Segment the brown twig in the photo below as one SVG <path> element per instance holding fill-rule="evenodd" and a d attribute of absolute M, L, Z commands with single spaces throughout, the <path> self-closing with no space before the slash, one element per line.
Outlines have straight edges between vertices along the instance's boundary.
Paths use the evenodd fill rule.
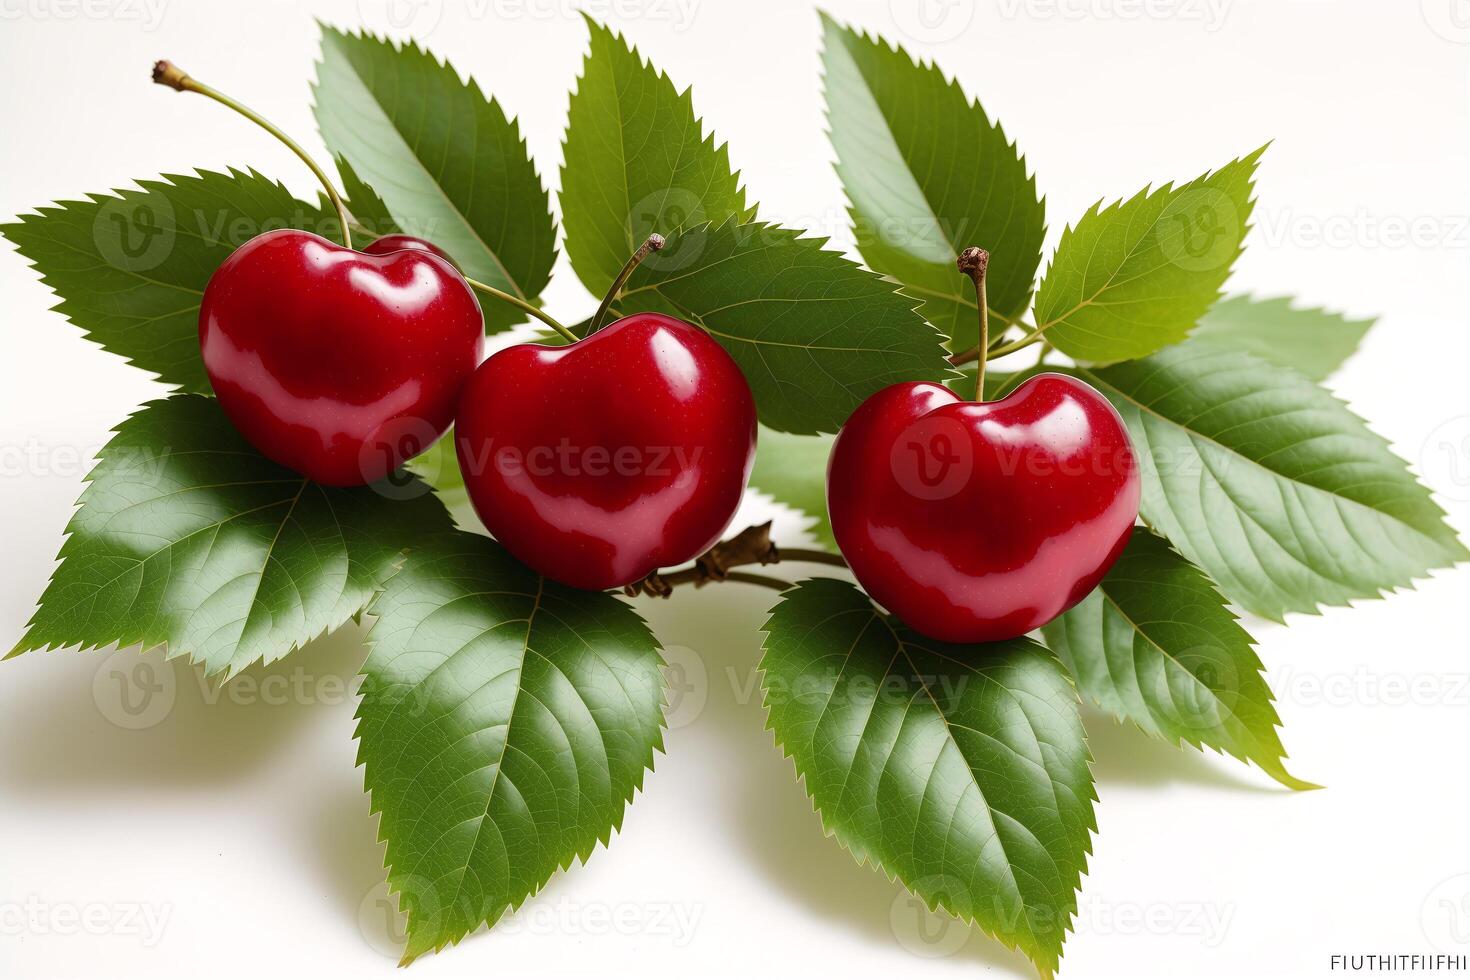
<path fill-rule="evenodd" d="M 698 589 L 712 582 L 735 582 L 765 586 L 780 591 L 791 587 L 791 583 L 773 577 L 734 570 L 740 566 L 774 564 L 783 561 L 818 563 L 846 568 L 846 563 L 839 555 L 812 549 L 780 550 L 771 539 L 771 522 L 748 527 L 734 536 L 715 544 L 690 567 L 667 573 L 656 572 L 623 588 L 627 596 L 647 595 L 668 598 L 676 586 L 689 584 Z"/>

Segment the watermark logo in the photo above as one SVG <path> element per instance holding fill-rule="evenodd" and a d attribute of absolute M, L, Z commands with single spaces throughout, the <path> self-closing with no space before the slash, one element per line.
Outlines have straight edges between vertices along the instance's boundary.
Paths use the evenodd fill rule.
<path fill-rule="evenodd" d="M 1129 22 L 1144 20 L 1167 21 L 1201 25 L 1208 34 L 1223 28 L 1230 10 L 1231 0 L 998 0 L 1002 18 L 1013 19 L 1022 16 L 1038 20 L 1076 22 L 1120 21 Z"/>
<path fill-rule="evenodd" d="M 1211 188 L 1197 188 L 1186 191 L 1168 205 L 1160 216 L 1158 244 L 1164 256 L 1177 267 L 1189 272 L 1207 272 L 1224 268 L 1235 258 L 1242 233 L 1240 216 L 1232 200 L 1224 192 Z"/>
<path fill-rule="evenodd" d="M 93 233 L 100 255 L 112 267 L 144 273 L 161 265 L 172 251 L 176 237 L 176 217 L 169 201 L 161 195 L 146 194 L 109 199 L 100 206 L 94 219 Z"/>
<path fill-rule="evenodd" d="M 1421 907 L 1421 927 L 1428 942 L 1438 951 L 1448 953 L 1464 953 L 1470 945 L 1470 871 L 1449 877 L 1434 886 L 1426 896 Z"/>
<path fill-rule="evenodd" d="M 173 905 L 130 902 L 49 902 L 34 896 L 18 902 L 0 902 L 0 936 L 110 936 L 136 939 L 143 947 L 151 949 L 160 943 L 173 911 Z"/>
<path fill-rule="evenodd" d="M 0 0 L 0 21 L 15 21 L 26 19 L 39 21 L 50 20 L 67 22 L 81 20 L 127 22 L 137 23 L 145 33 L 154 31 L 161 25 L 167 6 L 167 0 Z"/>
<path fill-rule="evenodd" d="M 358 910 L 358 924 L 360 933 L 371 948 L 388 958 L 396 961 L 400 958 L 408 939 L 408 915 L 403 909 L 425 910 L 438 908 L 437 891 L 433 883 L 426 878 L 411 875 L 397 883 L 398 887 L 392 889 L 386 881 L 379 883 L 363 897 Z M 426 930 L 433 931 L 433 923 L 420 921 Z"/>
<path fill-rule="evenodd" d="M 920 43 L 937 44 L 953 40 L 961 36 L 972 25 L 977 5 L 969 0 L 889 0 L 889 11 L 893 22 L 901 33 Z"/>
<path fill-rule="evenodd" d="M 890 906 L 890 928 L 901 946 L 914 955 L 931 959 L 951 956 L 964 946 L 970 935 L 970 927 L 941 909 L 968 907 L 968 893 L 959 879 L 948 875 L 931 875 L 914 882 L 914 891 L 900 890 Z M 919 897 L 920 893 L 939 902 L 940 911 L 931 911 L 929 903 Z"/>
<path fill-rule="evenodd" d="M 960 421 L 945 415 L 927 415 L 910 424 L 893 443 L 890 449 L 890 469 L 898 485 L 913 498 L 930 501 L 946 499 L 960 492 L 970 480 L 974 465 L 972 445 L 969 433 Z"/>
<path fill-rule="evenodd" d="M 1420 0 L 1421 13 L 1425 22 L 1434 33 L 1446 41 L 1457 44 L 1470 44 L 1470 0 Z"/>
<path fill-rule="evenodd" d="M 358 460 L 359 472 L 370 481 L 373 490 L 380 495 L 393 500 L 411 499 L 431 492 L 429 484 L 414 477 L 413 471 L 397 466 L 399 461 L 414 459 L 422 454 L 440 438 L 441 431 L 424 419 L 416 417 L 400 417 L 388 420 L 371 436 L 362 443 Z M 426 459 L 432 460 L 440 454 L 429 454 Z"/>
<path fill-rule="evenodd" d="M 1419 456 L 1419 472 L 1436 491 L 1453 500 L 1460 502 L 1470 502 L 1470 415 L 1463 415 L 1447 420 L 1436 427 L 1425 440 Z"/>
<path fill-rule="evenodd" d="M 1240 678 L 1234 662 L 1226 650 L 1218 646 L 1200 645 L 1181 651 L 1176 657 L 1178 664 L 1193 678 L 1194 683 L 1171 691 L 1168 705 L 1160 707 L 1177 725 L 1191 729 L 1216 727 L 1232 715 Z"/>
<path fill-rule="evenodd" d="M 444 5 L 443 0 L 357 0 L 361 23 L 396 32 L 417 36 L 423 36 L 433 31 L 442 20 Z"/>
<path fill-rule="evenodd" d="M 664 647 L 665 666 L 664 670 L 666 705 L 664 714 L 666 726 L 671 732 L 692 724 L 702 713 L 708 700 L 709 686 L 707 669 L 702 658 L 691 648 L 679 645 Z"/>
<path fill-rule="evenodd" d="M 142 656 L 132 648 L 117 651 L 105 659 L 94 676 L 92 688 L 94 702 L 102 715 L 113 724 L 126 730 L 141 730 L 151 728 L 162 722 L 172 712 L 177 692 L 177 680 L 172 664 L 158 656 Z"/>

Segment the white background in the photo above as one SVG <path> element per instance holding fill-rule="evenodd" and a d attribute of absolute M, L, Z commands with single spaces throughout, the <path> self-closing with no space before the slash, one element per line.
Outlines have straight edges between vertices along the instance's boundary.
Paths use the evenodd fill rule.
<path fill-rule="evenodd" d="M 1097 198 L 1132 194 L 1146 182 L 1188 178 L 1273 139 L 1260 171 L 1258 219 L 1233 287 L 1300 298 L 1382 320 L 1333 386 L 1429 479 L 1460 529 L 1470 526 L 1469 332 L 1470 6 L 1453 0 L 1180 0 L 997 0 L 979 9 L 931 0 L 927 27 L 916 1 L 830 2 L 833 13 L 940 61 L 1021 143 L 1046 195 L 1052 235 Z M 382 852 L 354 764 L 352 702 L 340 689 L 361 659 L 360 632 L 351 627 L 251 679 L 283 677 L 286 690 L 204 689 L 194 672 L 148 657 L 173 690 L 151 728 L 120 728 L 105 652 L 32 654 L 0 665 L 0 977 L 134 977 L 389 976 L 394 952 L 379 901 Z M 1292 771 L 1329 789 L 1293 795 L 1237 762 L 1175 749 L 1093 716 L 1100 828 L 1063 977 L 1327 976 L 1331 953 L 1430 951 L 1470 940 L 1470 569 L 1460 567 L 1402 594 L 1278 626 L 1253 622 L 1280 703 Z M 677 707 L 667 749 L 609 849 L 561 876 L 513 918 L 411 968 L 417 980 L 498 976 L 918 976 L 1029 975 L 1025 961 L 984 938 L 929 922 L 922 940 L 912 903 L 826 838 L 749 694 L 767 592 L 732 585 L 642 606 L 699 688 Z M 169 171 L 250 164 L 314 197 L 310 177 L 282 147 L 220 107 L 149 85 L 150 61 L 165 56 L 252 105 L 320 151 L 309 104 L 319 16 L 336 25 L 389 27 L 384 1 L 309 3 L 154 0 L 0 0 L 0 216 Z M 697 110 L 725 141 L 764 217 L 844 238 L 843 201 L 822 127 L 818 18 L 805 2 L 589 2 L 694 95 Z M 18 638 L 46 579 L 89 458 L 114 423 L 163 389 L 91 345 L 49 308 L 53 298 L 7 243 L 0 251 L 0 523 L 4 540 L 0 648 Z M 542 174 L 555 185 L 568 92 L 583 56 L 585 27 L 559 0 L 430 0 L 398 9 L 415 33 L 518 115 Z M 570 322 L 593 307 L 563 261 L 547 295 L 550 311 Z M 796 543 L 801 521 L 752 498 L 742 518 L 776 513 L 782 539 Z"/>

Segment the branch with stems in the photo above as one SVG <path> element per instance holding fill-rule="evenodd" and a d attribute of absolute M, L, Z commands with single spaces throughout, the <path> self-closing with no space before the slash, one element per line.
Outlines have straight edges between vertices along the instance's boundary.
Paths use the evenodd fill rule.
<path fill-rule="evenodd" d="M 676 586 L 689 584 L 699 588 L 712 582 L 736 582 L 757 585 L 782 591 L 791 587 L 792 583 L 770 576 L 734 570 L 741 566 L 777 564 L 784 561 L 822 564 L 846 569 L 847 565 L 840 555 L 814 549 L 780 549 L 771 539 L 771 522 L 748 527 L 736 535 L 714 545 L 691 566 L 667 573 L 656 572 L 623 588 L 627 596 L 647 595 L 668 598 Z"/>

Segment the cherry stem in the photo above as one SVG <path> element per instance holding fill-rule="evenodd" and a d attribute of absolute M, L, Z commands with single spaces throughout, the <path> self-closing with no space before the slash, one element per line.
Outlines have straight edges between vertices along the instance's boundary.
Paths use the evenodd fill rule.
<path fill-rule="evenodd" d="M 989 321 L 986 291 L 986 274 L 990 254 L 983 249 L 973 246 L 965 249 L 957 256 L 956 265 L 959 271 L 972 279 L 976 288 L 979 323 L 979 338 L 976 350 L 977 373 L 976 380 L 976 401 L 984 401 L 984 385 L 986 365 L 989 354 Z"/>
<path fill-rule="evenodd" d="M 518 308 L 552 328 L 570 343 L 577 343 L 580 339 L 572 331 L 533 304 L 490 285 L 466 276 L 464 281 L 473 288 Z"/>
<path fill-rule="evenodd" d="M 660 235 L 654 232 L 644 242 L 630 257 L 620 271 L 603 299 L 599 308 L 590 325 L 588 332 L 589 336 L 599 330 L 613 302 L 633 272 L 648 255 L 663 248 L 666 240 Z"/>
<path fill-rule="evenodd" d="M 336 211 L 342 226 L 342 237 L 345 247 L 351 248 L 350 220 L 343 200 L 327 174 L 306 152 L 303 148 L 277 127 L 262 116 L 230 97 L 196 80 L 170 61 L 160 60 L 154 64 L 152 78 L 155 83 L 167 86 L 181 92 L 194 92 L 205 96 L 235 111 L 260 126 L 288 147 L 300 158 L 319 180 Z"/>
<path fill-rule="evenodd" d="M 788 561 L 823 564 L 843 568 L 848 566 L 840 555 L 813 549 L 778 549 L 770 536 L 771 522 L 748 527 L 740 533 L 713 546 L 690 567 L 665 574 L 654 572 L 643 579 L 624 587 L 625 594 L 632 596 L 643 594 L 667 598 L 678 585 L 691 584 L 698 588 L 713 582 L 729 581 L 760 585 L 782 591 L 791 587 L 791 583 L 773 577 L 732 570 L 739 566 L 757 564 L 764 565 Z"/>
<path fill-rule="evenodd" d="M 1003 356 L 1015 352 L 1040 341 L 1042 335 L 1050 324 L 1037 328 L 1019 339 L 1003 345 L 991 352 L 992 356 Z"/>
<path fill-rule="evenodd" d="M 978 346 L 961 352 L 952 354 L 947 358 L 950 364 L 957 367 L 976 361 L 979 355 Z M 999 335 L 993 339 L 988 349 L 988 357 L 993 359 L 999 349 L 1006 345 L 1004 338 L 1005 330 L 1002 330 Z M 1020 321 L 1006 324 L 1007 329 L 1013 325 L 1028 331 L 1035 330 L 1030 325 Z"/>

